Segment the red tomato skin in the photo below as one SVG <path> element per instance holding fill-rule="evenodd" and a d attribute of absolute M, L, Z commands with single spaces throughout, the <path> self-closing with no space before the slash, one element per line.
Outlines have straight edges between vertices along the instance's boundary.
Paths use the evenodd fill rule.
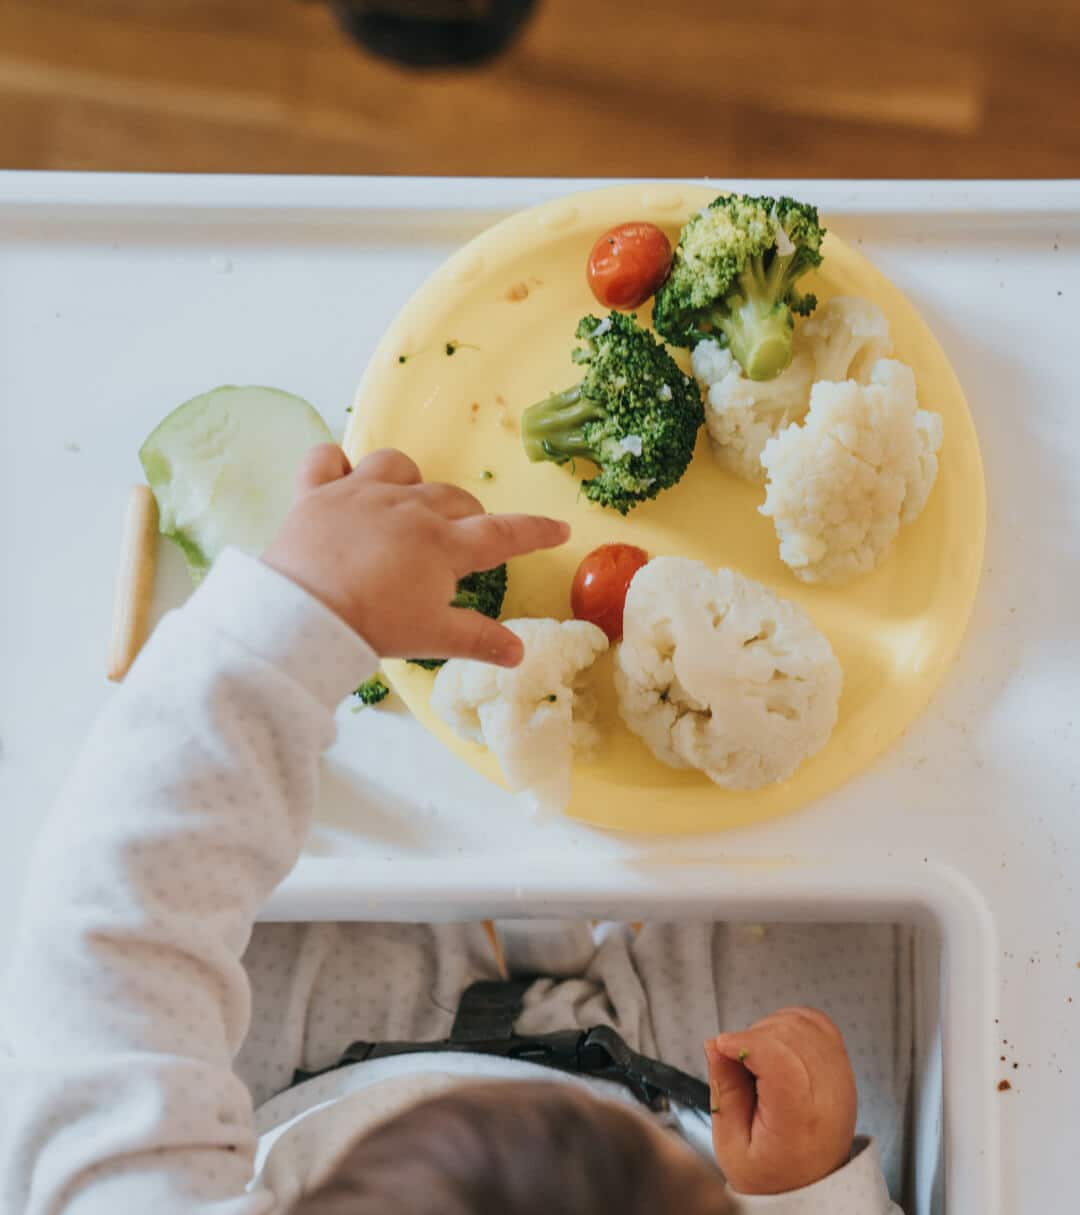
<path fill-rule="evenodd" d="M 653 224 L 642 221 L 633 221 L 616 226 L 598 238 L 593 247 L 587 265 L 587 278 L 591 289 L 598 302 L 606 308 L 624 311 L 638 307 L 655 294 L 669 273 L 673 256 L 671 244 L 664 232 Z"/>
<path fill-rule="evenodd" d="M 585 556 L 578 567 L 571 586 L 571 606 L 574 617 L 594 624 L 601 628 L 613 643 L 622 638 L 625 600 L 630 583 L 638 570 L 648 562 L 649 556 L 644 550 L 632 545 L 613 543 L 600 546 Z"/>

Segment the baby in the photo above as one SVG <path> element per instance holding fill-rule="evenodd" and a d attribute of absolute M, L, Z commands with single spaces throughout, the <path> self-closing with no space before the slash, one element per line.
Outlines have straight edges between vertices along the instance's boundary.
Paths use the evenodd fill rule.
<path fill-rule="evenodd" d="M 554 933 L 546 954 L 522 926 L 507 925 L 491 940 L 480 926 L 252 926 L 259 907 L 298 859 L 315 798 L 319 756 L 332 740 L 334 707 L 387 656 L 463 656 L 512 667 L 522 659 L 520 640 L 495 621 L 447 605 L 461 576 L 567 540 L 566 524 L 533 516 L 491 516 L 462 488 L 423 483 L 418 468 L 400 452 L 377 452 L 351 470 L 339 448 L 319 447 L 306 458 L 294 507 L 261 562 L 227 551 L 186 606 L 165 619 L 93 732 L 38 847 L 3 1008 L 7 1045 L 0 1125 L 0 1210 L 24 1215 L 174 1215 L 591 1215 L 767 1211 L 789 1215 L 886 1215 L 892 1207 L 874 1143 L 855 1139 L 856 1083 L 842 1036 L 827 1015 L 809 1008 L 782 1008 L 738 1033 L 708 1033 L 702 1061 L 679 1044 L 716 1014 L 715 988 L 680 986 L 679 975 L 715 966 L 714 936 L 650 924 L 637 935 L 614 927 L 598 944 L 579 924 Z M 519 1035 L 611 1025 L 637 1050 L 707 1076 L 711 1151 L 698 1142 L 674 1101 L 639 1104 L 624 1088 L 510 1059 L 424 1049 L 351 1063 L 291 1086 L 292 1070 L 323 1071 L 356 1039 L 445 1039 L 465 989 L 500 976 L 500 942 L 511 971 L 550 976 L 521 986 L 514 1021 Z"/>

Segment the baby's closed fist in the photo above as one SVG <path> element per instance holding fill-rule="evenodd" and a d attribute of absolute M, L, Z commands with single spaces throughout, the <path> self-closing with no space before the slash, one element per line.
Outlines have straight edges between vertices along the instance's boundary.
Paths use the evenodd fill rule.
<path fill-rule="evenodd" d="M 474 496 L 456 486 L 423 482 L 418 466 L 402 452 L 386 450 L 371 454 L 351 469 L 342 449 L 327 444 L 311 450 L 300 471 L 297 498 L 279 533 L 263 555 L 264 562 L 320 599 L 366 640 L 381 658 L 421 654 L 435 658 L 466 657 L 511 667 L 521 661 L 521 642 L 511 631 L 478 612 L 450 606 L 458 581 L 467 574 L 492 568 L 516 556 L 563 543 L 570 532 L 565 523 L 530 515 L 489 515 Z"/>
<path fill-rule="evenodd" d="M 776 1012 L 741 1032 L 721 1035 L 705 1044 L 709 1073 L 714 1151 L 731 1187 L 744 1194 L 776 1194 L 805 1187 L 832 1173 L 848 1161 L 855 1131 L 857 1100 L 855 1080 L 840 1031 L 823 1012 L 807 1008 L 791 1008 Z"/>

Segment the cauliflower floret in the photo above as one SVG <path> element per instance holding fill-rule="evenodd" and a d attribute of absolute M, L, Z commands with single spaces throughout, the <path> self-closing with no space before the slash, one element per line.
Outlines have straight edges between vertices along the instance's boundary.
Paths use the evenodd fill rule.
<path fill-rule="evenodd" d="M 872 570 L 889 548 L 903 522 L 911 522 L 922 511 L 936 478 L 943 431 L 941 416 L 918 409 L 914 377 L 910 367 L 893 360 L 880 360 L 872 367 L 869 384 L 821 382 L 814 385 L 809 412 L 802 426 L 794 426 L 768 442 L 761 458 L 768 475 L 766 499 L 760 511 L 774 520 L 782 560 L 805 582 L 837 582 Z"/>
<path fill-rule="evenodd" d="M 623 641 L 616 650 L 615 680 L 620 712 L 628 727 L 644 740 L 659 760 L 673 767 L 702 769 L 716 784 L 735 790 L 753 789 L 789 777 L 803 760 L 820 750 L 831 735 L 837 716 L 843 674 L 828 641 L 799 607 L 762 586 L 729 569 L 712 570 L 698 560 L 661 556 L 641 568 L 631 582 L 625 605 Z"/>
<path fill-rule="evenodd" d="M 815 363 L 813 381 L 840 381 L 851 379 L 866 384 L 873 364 L 891 354 L 890 324 L 881 309 L 869 301 L 855 297 L 835 297 L 821 307 L 809 318 L 801 323 L 801 336 L 812 350 Z"/>
<path fill-rule="evenodd" d="M 430 706 L 458 735 L 487 746 L 493 752 L 512 791 L 527 791 L 538 807 L 562 811 L 569 803 L 572 752 L 592 750 L 599 738 L 592 720 L 596 706 L 578 682 L 584 672 L 609 645 L 603 630 L 588 622 L 547 619 L 521 619 L 501 622 L 521 638 L 525 657 L 519 666 L 510 670 L 471 660 L 452 659 L 439 669 L 434 684 Z"/>
<path fill-rule="evenodd" d="M 918 467 L 909 473 L 901 518 L 901 523 L 909 523 L 917 519 L 925 506 L 936 480 L 939 465 L 938 454 L 943 444 L 944 435 L 942 418 L 939 414 L 918 408 L 915 415 Z"/>
<path fill-rule="evenodd" d="M 710 338 L 698 344 L 691 356 L 692 371 L 700 386 L 705 404 L 706 424 L 716 458 L 725 469 L 746 480 L 761 483 L 766 477 L 760 458 L 766 442 L 805 417 L 814 381 L 855 379 L 866 383 L 870 366 L 890 351 L 889 324 L 881 309 L 868 301 L 852 297 L 836 297 L 819 308 L 812 317 L 799 323 L 795 331 L 792 363 L 783 373 L 769 381 L 749 380 L 729 350 Z"/>
<path fill-rule="evenodd" d="M 806 414 L 815 361 L 796 330 L 792 362 L 788 368 L 773 380 L 757 381 L 748 379 L 729 350 L 710 338 L 696 345 L 691 357 L 692 370 L 702 389 L 706 424 L 716 459 L 728 471 L 748 481 L 763 482 L 766 475 L 759 458 L 766 442 L 784 428 Z"/>

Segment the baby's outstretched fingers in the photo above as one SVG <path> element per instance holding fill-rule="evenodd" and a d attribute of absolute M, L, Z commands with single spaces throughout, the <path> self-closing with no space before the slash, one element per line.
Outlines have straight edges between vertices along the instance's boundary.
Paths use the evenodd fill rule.
<path fill-rule="evenodd" d="M 406 486 L 420 484 L 423 479 L 419 468 L 415 462 L 403 452 L 390 448 L 379 450 L 368 455 L 358 462 L 353 471 L 356 476 L 380 482 Z"/>
<path fill-rule="evenodd" d="M 297 472 L 297 490 L 301 493 L 310 491 L 337 480 L 350 473 L 350 464 L 342 449 L 334 444 L 327 443 L 316 446 L 307 452 Z"/>
<path fill-rule="evenodd" d="M 523 514 L 491 514 L 462 520 L 457 526 L 462 555 L 461 575 L 480 569 L 492 568 L 514 557 L 522 556 L 538 550 L 557 547 L 569 539 L 570 529 L 567 523 L 546 517 Z"/>
<path fill-rule="evenodd" d="M 440 627 L 436 647 L 438 657 L 471 659 L 505 667 L 517 666 L 525 655 L 521 640 L 509 629 L 479 612 L 468 609 L 449 608 Z"/>
<path fill-rule="evenodd" d="M 415 493 L 433 509 L 447 519 L 455 520 L 483 514 L 485 507 L 473 494 L 457 486 L 443 483 L 427 483 L 417 487 Z"/>
<path fill-rule="evenodd" d="M 469 491 L 449 484 L 424 482 L 418 465 L 401 451 L 383 450 L 367 456 L 350 472 L 343 451 L 328 445 L 315 450 L 306 463 L 300 492 L 275 538 L 263 553 L 264 562 L 323 602 L 364 639 L 379 658 L 466 658 L 506 667 L 518 666 L 523 657 L 522 643 L 516 635 L 480 613 L 451 606 L 459 582 L 468 575 L 495 569 L 510 558 L 563 543 L 570 533 L 566 523 L 523 514 L 486 515 L 483 504 Z"/>

